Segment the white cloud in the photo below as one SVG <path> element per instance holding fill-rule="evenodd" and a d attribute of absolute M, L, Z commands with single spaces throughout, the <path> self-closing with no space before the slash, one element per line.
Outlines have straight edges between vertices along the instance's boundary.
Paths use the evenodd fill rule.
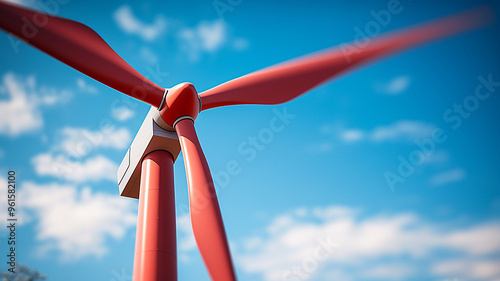
<path fill-rule="evenodd" d="M 439 164 L 448 162 L 450 157 L 449 156 L 448 152 L 444 150 L 436 150 L 435 152 L 430 154 L 426 157 L 424 159 L 424 163 L 431 164 Z"/>
<path fill-rule="evenodd" d="M 121 29 L 125 32 L 130 34 L 134 34 L 140 37 L 144 40 L 149 41 L 155 40 L 159 35 L 161 35 L 166 28 L 167 23 L 165 18 L 163 16 L 159 15 L 156 16 L 152 24 L 147 24 L 143 22 L 136 18 L 132 11 L 131 7 L 128 5 L 123 5 L 114 12 L 113 17 L 116 22 Z"/>
<path fill-rule="evenodd" d="M 390 263 L 386 265 L 375 266 L 371 268 L 368 268 L 361 273 L 360 276 L 369 279 L 395 280 L 403 280 L 409 276 L 415 273 L 416 270 L 412 266 L 400 263 Z"/>
<path fill-rule="evenodd" d="M 125 128 L 119 128 L 113 127 L 103 130 L 93 131 L 83 128 L 64 127 L 60 132 L 61 140 L 54 148 L 55 151 L 62 151 L 71 156 L 78 157 L 82 157 L 94 150 L 101 147 L 105 148 L 124 149 L 129 146 L 132 138 L 130 132 Z"/>
<path fill-rule="evenodd" d="M 97 88 L 89 84 L 82 78 L 77 78 L 76 82 L 77 86 L 80 91 L 93 94 L 97 93 Z"/>
<path fill-rule="evenodd" d="M 119 239 L 123 237 L 128 229 L 134 227 L 136 223 L 136 206 L 133 201 L 122 198 L 116 195 L 101 193 L 93 193 L 87 186 L 80 191 L 74 186 L 53 184 L 42 185 L 26 182 L 19 191 L 19 197 L 23 198 L 23 207 L 29 210 L 36 219 L 36 239 L 42 243 L 37 249 L 39 254 L 46 256 L 53 250 L 59 251 L 61 260 L 73 260 L 87 256 L 94 256 L 101 257 L 109 251 L 106 242 L 108 238 Z"/>
<path fill-rule="evenodd" d="M 400 94 L 406 90 L 409 86 L 411 82 L 411 80 L 409 76 L 400 76 L 396 77 L 393 79 L 388 83 L 384 85 L 378 85 L 378 90 L 387 94 L 394 95 Z"/>
<path fill-rule="evenodd" d="M 439 186 L 444 185 L 449 183 L 458 182 L 464 179 L 466 175 L 465 171 L 462 169 L 459 168 L 438 174 L 434 176 L 430 179 L 430 184 L 435 186 Z"/>
<path fill-rule="evenodd" d="M 185 53 L 191 61 L 198 61 L 203 54 L 213 54 L 225 46 L 237 51 L 248 49 L 249 43 L 245 38 L 231 38 L 227 23 L 219 19 L 214 20 L 204 20 L 191 27 L 185 25 L 179 21 L 169 20 L 168 23 L 171 34 L 175 34 L 180 49 Z M 148 25 L 137 18 L 129 5 L 123 5 L 114 12 L 113 17 L 121 29 L 130 34 L 134 34 L 139 36 L 143 39 L 149 41 L 153 40 L 163 33 L 167 25 L 167 20 L 161 15 L 157 15 L 153 23 Z M 141 57 L 150 64 L 156 64 L 158 61 L 158 56 L 152 50 L 147 47 L 141 47 L 138 52 Z"/>
<path fill-rule="evenodd" d="M 249 46 L 249 41 L 243 38 L 237 38 L 233 40 L 232 44 L 234 49 L 237 50 L 244 50 L 248 48 Z"/>
<path fill-rule="evenodd" d="M 4 134 L 14 136 L 33 131 L 43 127 L 43 120 L 41 110 L 42 107 L 65 101 L 71 96 L 70 92 L 65 90 L 61 91 L 48 87 L 37 85 L 36 81 L 34 76 L 22 77 L 9 72 L 4 75 L 0 87 L 0 96 L 7 95 L 7 99 L 0 100 L 0 112 L 2 112 L 2 117 L 0 120 L 0 134 Z"/>
<path fill-rule="evenodd" d="M 392 142 L 400 142 L 413 144 L 417 140 L 422 140 L 431 137 L 433 132 L 436 128 L 433 124 L 412 120 L 400 120 L 390 124 L 378 126 L 371 129 L 348 128 L 343 124 L 339 122 L 335 122 L 331 124 L 322 124 L 319 129 L 322 134 L 330 138 L 313 144 L 309 144 L 306 148 L 310 153 L 328 153 L 343 143 L 353 144 L 363 142 L 379 143 Z M 446 162 L 448 158 L 447 153 L 439 150 L 424 159 L 425 163 L 439 163 Z"/>
<path fill-rule="evenodd" d="M 103 180 L 116 181 L 116 174 L 118 167 L 118 165 L 109 159 L 101 155 L 90 158 L 83 161 L 79 161 L 61 154 L 57 155 L 54 155 L 50 153 L 42 153 L 32 158 L 32 163 L 34 166 L 35 172 L 40 176 L 49 176 L 56 177 L 61 180 L 79 183 L 88 182 L 97 182 Z"/>
<path fill-rule="evenodd" d="M 459 275 L 462 276 L 463 280 L 499 280 L 500 274 L 500 258 L 488 260 L 489 259 L 453 259 L 440 262 L 436 263 L 432 268 L 433 273 L 443 276 L 455 276 Z"/>
<path fill-rule="evenodd" d="M 192 61 L 196 61 L 200 59 L 201 55 L 205 53 L 214 53 L 223 47 L 228 46 L 236 50 L 242 50 L 248 48 L 248 42 L 246 39 L 240 38 L 233 39 L 229 34 L 229 30 L 225 21 L 221 20 L 214 20 L 212 21 L 203 21 L 193 28 L 185 27 L 181 28 L 178 34 L 179 38 L 181 41 L 180 48 L 184 50 Z"/>
<path fill-rule="evenodd" d="M 212 21 L 203 21 L 193 28 L 184 28 L 179 32 L 179 36 L 182 41 L 181 48 L 188 52 L 190 59 L 194 61 L 198 60 L 201 54 L 205 52 L 213 52 L 223 46 L 227 39 L 227 27 L 224 21 L 220 20 L 216 20 Z"/>
<path fill-rule="evenodd" d="M 191 250 L 196 249 L 196 244 L 193 233 L 191 223 L 190 217 L 189 213 L 185 214 L 177 217 L 177 226 L 179 230 L 179 232 L 186 234 L 183 238 L 183 239 L 179 241 L 179 249 L 182 250 L 187 251 Z"/>
<path fill-rule="evenodd" d="M 432 125 L 417 121 L 402 120 L 387 126 L 383 126 L 375 128 L 370 134 L 370 139 L 377 142 L 386 141 L 393 141 L 404 140 L 412 142 L 417 139 L 425 138 L 429 136 L 435 127 Z"/>
<path fill-rule="evenodd" d="M 245 272 L 259 276 L 264 280 L 358 280 L 363 279 L 400 280 L 430 275 L 439 278 L 453 276 L 465 281 L 472 277 L 479 281 L 491 280 L 500 278 L 500 271 L 491 266 L 499 261 L 493 257 L 500 254 L 500 222 L 496 221 L 473 225 L 456 227 L 442 227 L 424 220 L 415 214 L 409 213 L 391 215 L 359 216 L 360 211 L 345 207 L 332 206 L 324 208 L 311 208 L 292 211 L 274 218 L 267 227 L 263 235 L 249 237 L 241 241 L 234 259 Z M 465 271 L 462 266 L 449 265 L 450 255 L 455 260 L 469 260 L 482 261 L 476 265 L 470 263 L 467 267 L 472 271 Z"/>
<path fill-rule="evenodd" d="M 212 22 L 204 21 L 198 24 L 194 31 L 196 36 L 198 36 L 200 40 L 201 48 L 207 51 L 214 51 L 218 49 L 225 42 L 226 38 L 226 30 L 227 28 L 224 22 L 225 21 L 217 20 Z"/>
<path fill-rule="evenodd" d="M 188 262 L 190 259 L 189 252 L 197 249 L 197 246 L 192 229 L 190 217 L 190 213 L 186 213 L 177 217 L 178 242 L 178 246 L 180 258 L 183 262 Z"/>
<path fill-rule="evenodd" d="M 111 112 L 112 117 L 119 121 L 125 121 L 135 116 L 135 111 L 134 111 L 128 107 L 124 106 L 119 106 L 121 107 L 114 107 Z"/>
<path fill-rule="evenodd" d="M 158 58 L 158 57 L 150 48 L 146 47 L 141 47 L 139 51 L 139 55 L 140 55 L 142 59 L 144 59 L 147 63 L 152 64 L 157 64 L 159 59 Z"/>
<path fill-rule="evenodd" d="M 326 153 L 331 151 L 335 148 L 334 147 L 333 143 L 329 142 L 324 142 L 320 143 L 314 144 L 308 146 L 307 149 L 309 151 L 313 153 Z"/>
<path fill-rule="evenodd" d="M 341 132 L 340 136 L 343 141 L 348 142 L 353 142 L 361 140 L 365 137 L 365 133 L 361 130 L 355 129 L 350 129 L 342 132 Z"/>
<path fill-rule="evenodd" d="M 358 129 L 341 129 L 338 133 L 340 139 L 345 142 L 355 142 L 363 140 L 366 140 L 374 142 L 397 141 L 413 142 L 414 140 L 425 138 L 430 136 L 435 126 L 418 121 L 406 120 L 402 120 L 385 126 L 374 127 L 376 128 L 366 131 Z"/>
<path fill-rule="evenodd" d="M 96 153 L 99 148 L 103 148 L 120 149 L 124 150 L 130 145 L 131 137 L 129 131 L 125 128 L 118 128 L 113 126 L 96 131 L 91 131 L 84 128 L 78 128 L 66 127 L 59 131 L 59 141 L 54 144 L 49 152 L 39 154 L 33 157 L 31 161 L 37 174 L 41 176 L 47 176 L 56 177 L 60 180 L 79 183 L 88 182 L 97 182 L 103 180 L 115 181 L 118 166 L 115 162 L 104 156 Z"/>

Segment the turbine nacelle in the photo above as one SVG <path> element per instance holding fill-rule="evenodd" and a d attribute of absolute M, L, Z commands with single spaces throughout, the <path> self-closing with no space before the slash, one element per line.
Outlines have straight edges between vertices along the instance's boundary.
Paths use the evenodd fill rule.
<path fill-rule="evenodd" d="M 279 104 L 293 99 L 351 69 L 412 47 L 484 25 L 492 18 L 488 7 L 482 7 L 436 21 L 389 33 L 369 40 L 360 49 L 357 41 L 351 44 L 346 56 L 344 44 L 337 48 L 276 65 L 229 81 L 199 94 L 191 83 L 182 83 L 170 89 L 165 89 L 148 80 L 129 65 L 93 30 L 80 23 L 43 13 L 44 23 L 38 22 L 39 12 L 0 0 L 0 28 L 87 75 L 117 90 L 140 100 L 152 106 L 118 171 L 118 179 L 121 195 L 136 198 L 142 196 L 143 186 L 150 192 L 139 205 L 143 219 L 138 220 L 138 230 L 134 268 L 134 280 L 176 280 L 175 231 L 175 208 L 169 204 L 173 201 L 172 161 L 166 159 L 160 150 L 169 152 L 174 162 L 181 149 L 186 169 L 193 233 L 202 258 L 212 279 L 219 281 L 235 281 L 236 277 L 211 173 L 196 133 L 193 123 L 184 119 L 195 120 L 201 110 L 224 106 L 244 104 Z M 38 27 L 36 34 L 28 34 L 25 29 L 27 25 Z M 165 167 L 164 180 L 159 181 L 160 161 Z M 172 187 L 166 193 L 158 189 L 159 185 Z M 167 233 L 171 237 L 161 237 L 150 233 Z M 158 212 L 168 213 L 161 220 Z M 142 167 L 147 172 L 142 177 Z M 199 202 L 203 202 L 201 213 Z"/>

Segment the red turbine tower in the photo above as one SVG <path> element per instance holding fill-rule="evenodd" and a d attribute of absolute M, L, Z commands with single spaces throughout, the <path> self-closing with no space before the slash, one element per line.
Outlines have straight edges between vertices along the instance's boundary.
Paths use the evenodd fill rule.
<path fill-rule="evenodd" d="M 279 104 L 291 100 L 353 68 L 364 65 L 372 61 L 427 42 L 476 28 L 485 24 L 488 18 L 488 10 L 484 8 L 475 9 L 434 21 L 393 32 L 372 39 L 362 47 L 350 49 L 334 48 L 269 67 L 232 80 L 198 94 L 194 86 L 189 83 L 183 83 L 168 89 L 163 88 L 148 80 L 130 66 L 93 30 L 78 22 L 42 13 L 9 3 L 0 2 L 0 28 L 83 73 L 114 89 L 151 105 L 151 109 L 126 155 L 118 172 L 118 181 L 121 195 L 140 199 L 134 265 L 134 281 L 177 280 L 176 234 L 174 198 L 173 164 L 181 149 L 184 156 L 188 182 L 191 220 L 195 238 L 201 255 L 211 277 L 214 281 L 226 281 L 237 280 L 212 178 L 195 130 L 194 123 L 200 111 L 218 107 L 242 104 Z"/>

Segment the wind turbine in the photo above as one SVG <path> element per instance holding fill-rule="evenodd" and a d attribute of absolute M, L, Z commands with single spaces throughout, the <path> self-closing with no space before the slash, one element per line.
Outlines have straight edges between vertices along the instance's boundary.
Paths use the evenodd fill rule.
<path fill-rule="evenodd" d="M 100 82 L 125 94 L 147 103 L 152 107 L 118 170 L 118 182 L 121 195 L 140 199 L 134 262 L 134 280 L 177 280 L 176 234 L 174 198 L 173 163 L 181 150 L 183 154 L 188 182 L 191 221 L 198 248 L 212 280 L 221 281 L 237 280 L 212 178 L 195 130 L 194 122 L 201 111 L 217 107 L 242 104 L 279 104 L 289 101 L 353 68 L 415 46 L 482 26 L 488 21 L 487 9 L 483 7 L 383 35 L 373 39 L 363 46 L 330 49 L 263 69 L 227 82 L 198 94 L 192 83 L 182 83 L 168 89 L 162 88 L 145 78 L 130 66 L 94 31 L 81 23 L 35 11 L 10 3 L 0 2 L 0 28 Z"/>

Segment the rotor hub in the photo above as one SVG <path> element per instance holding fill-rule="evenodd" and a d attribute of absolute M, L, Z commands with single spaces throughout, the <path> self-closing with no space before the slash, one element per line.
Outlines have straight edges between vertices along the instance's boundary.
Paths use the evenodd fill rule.
<path fill-rule="evenodd" d="M 197 92 L 195 88 L 191 83 L 186 82 L 177 85 L 172 88 L 168 90 L 163 106 L 160 108 L 159 112 L 161 117 L 169 126 L 174 127 L 176 122 L 182 119 L 187 118 L 191 119 L 194 121 L 197 117 L 201 107 L 201 103 Z"/>

